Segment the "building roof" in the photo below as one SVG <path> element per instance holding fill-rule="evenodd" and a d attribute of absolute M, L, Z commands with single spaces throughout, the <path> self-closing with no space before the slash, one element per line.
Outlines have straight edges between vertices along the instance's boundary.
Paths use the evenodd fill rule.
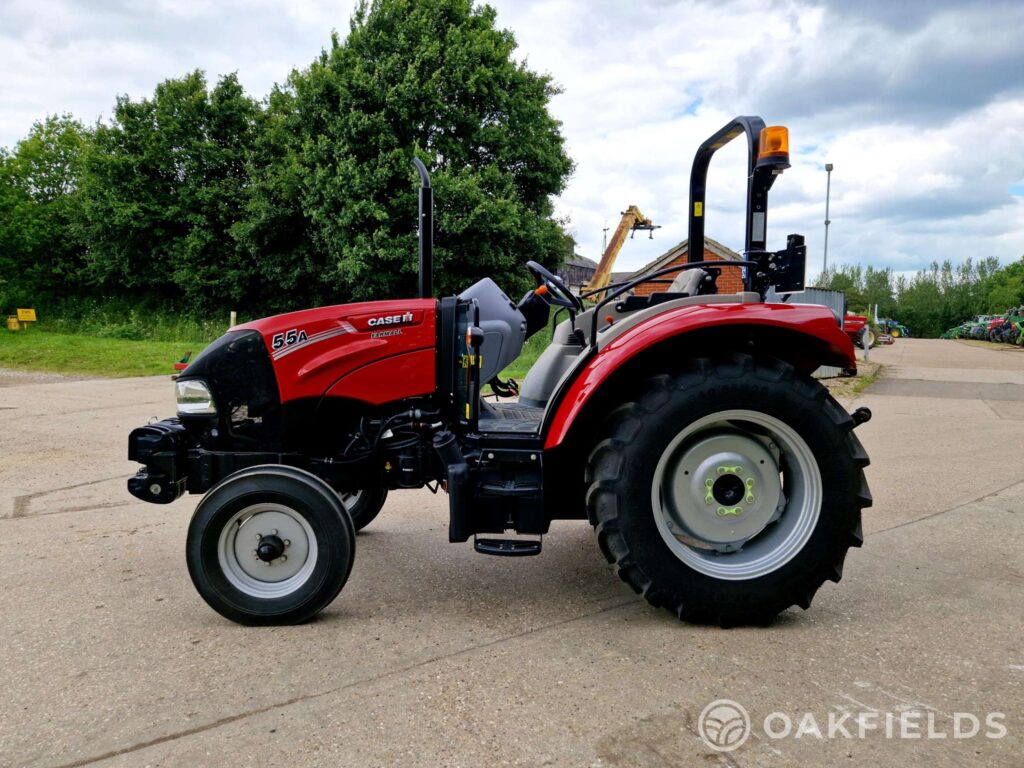
<path fill-rule="evenodd" d="M 586 257 L 579 254 L 575 254 L 564 262 L 565 267 L 571 266 L 596 270 L 598 263 Z"/>
<path fill-rule="evenodd" d="M 653 272 L 668 267 L 676 260 L 688 253 L 688 239 L 682 241 L 651 262 L 629 275 L 629 279 L 635 279 L 649 272 Z M 709 237 L 705 237 L 705 249 L 725 260 L 732 261 L 741 260 L 743 256 Z"/>

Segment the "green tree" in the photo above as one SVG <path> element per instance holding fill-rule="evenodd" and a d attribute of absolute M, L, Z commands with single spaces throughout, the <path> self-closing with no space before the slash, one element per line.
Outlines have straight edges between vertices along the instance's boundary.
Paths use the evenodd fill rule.
<path fill-rule="evenodd" d="M 858 265 L 841 265 L 831 267 L 819 276 L 818 281 L 819 287 L 835 290 L 842 291 L 846 294 L 849 311 L 862 311 L 866 305 L 864 294 L 864 270 Z"/>
<path fill-rule="evenodd" d="M 552 196 L 561 191 L 572 168 L 557 121 L 547 111 L 556 90 L 549 77 L 534 73 L 512 57 L 516 44 L 511 32 L 495 28 L 495 10 L 466 0 L 376 0 L 359 4 L 344 43 L 337 38 L 308 69 L 296 73 L 271 96 L 261 149 L 269 163 L 255 172 L 246 221 L 235 230 L 252 254 L 277 253 L 292 276 L 281 274 L 279 265 L 264 263 L 261 269 L 275 272 L 285 286 L 318 282 L 334 301 L 413 295 L 416 283 L 416 176 L 410 162 L 415 153 L 431 168 L 435 199 L 435 284 L 437 293 L 454 293 L 482 276 L 491 276 L 511 292 L 526 285 L 522 264 L 530 258 L 555 266 L 565 256 L 564 232 L 553 216 Z M 281 223 L 294 234 L 284 241 L 273 233 Z"/>
<path fill-rule="evenodd" d="M 0 268 L 5 278 L 5 303 L 36 302 L 40 299 L 65 295 L 78 279 L 83 265 L 83 249 L 77 225 L 82 158 L 89 139 L 88 131 L 69 115 L 51 116 L 34 124 L 27 137 L 18 143 L 12 152 L 0 151 Z"/>
<path fill-rule="evenodd" d="M 249 185 L 246 196 L 244 214 L 231 231 L 247 256 L 257 279 L 250 297 L 251 303 L 265 311 L 283 311 L 304 306 L 338 302 L 342 297 L 336 289 L 336 265 L 318 245 L 312 220 L 304 209 L 304 195 L 309 183 L 309 169 L 305 162 L 304 147 L 310 127 L 309 115 L 300 114 L 294 86 L 274 86 L 266 101 L 266 107 L 260 118 L 257 136 L 249 158 Z"/>
<path fill-rule="evenodd" d="M 947 329 L 985 311 L 991 282 L 1002 272 L 995 257 L 986 257 L 977 262 L 970 258 L 955 266 L 948 260 L 940 264 L 933 262 L 928 269 L 922 270 L 910 281 L 903 281 L 898 292 L 895 316 L 909 327 L 916 336 L 935 337 Z"/>
<path fill-rule="evenodd" d="M 893 275 L 891 268 L 878 269 L 868 265 L 863 272 L 863 292 L 864 300 L 867 306 L 877 306 L 879 318 L 890 317 L 895 313 L 896 303 Z"/>
<path fill-rule="evenodd" d="M 993 313 L 1003 312 L 1007 309 L 1024 305 L 1024 256 L 1022 259 L 1009 265 L 1005 268 L 995 272 L 986 279 L 982 287 L 985 301 L 984 310 Z"/>
<path fill-rule="evenodd" d="M 254 277 L 247 255 L 241 252 L 230 230 L 242 217 L 247 185 L 247 158 L 255 141 L 260 106 L 245 94 L 235 75 L 225 76 L 209 91 L 203 73 L 196 71 L 182 78 L 159 83 L 152 99 L 118 98 L 111 125 L 98 125 L 86 165 L 83 193 L 84 224 L 92 277 L 98 284 L 113 291 L 127 291 L 194 305 L 224 306 L 245 297 Z"/>

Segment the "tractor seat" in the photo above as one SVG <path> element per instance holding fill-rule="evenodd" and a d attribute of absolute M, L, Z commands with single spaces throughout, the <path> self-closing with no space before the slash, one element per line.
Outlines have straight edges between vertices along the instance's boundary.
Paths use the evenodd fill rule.
<path fill-rule="evenodd" d="M 630 312 L 647 308 L 665 302 L 697 295 L 701 284 L 707 273 L 703 269 L 696 268 L 679 273 L 666 291 L 642 296 L 631 295 L 616 304 L 616 310 L 621 313 Z"/>

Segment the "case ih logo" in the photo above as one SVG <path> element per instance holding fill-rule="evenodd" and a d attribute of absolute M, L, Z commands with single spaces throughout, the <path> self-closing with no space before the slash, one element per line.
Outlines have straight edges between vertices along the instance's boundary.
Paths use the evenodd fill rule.
<path fill-rule="evenodd" d="M 405 312 L 407 313 L 376 317 L 372 317 L 367 321 L 367 325 L 372 328 L 376 327 L 400 325 L 413 322 L 414 317 L 412 312 Z"/>

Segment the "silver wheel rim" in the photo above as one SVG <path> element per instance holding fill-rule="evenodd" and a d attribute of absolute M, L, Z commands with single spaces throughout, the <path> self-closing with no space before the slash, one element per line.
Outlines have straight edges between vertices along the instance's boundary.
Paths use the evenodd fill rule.
<path fill-rule="evenodd" d="M 218 541 L 218 562 L 225 577 L 238 590 L 249 596 L 266 599 L 283 597 L 296 591 L 308 581 L 316 565 L 318 552 L 315 534 L 306 519 L 294 509 L 278 503 L 260 503 L 249 506 L 234 514 L 223 528 Z M 269 535 L 278 536 L 285 545 L 283 555 L 268 563 L 258 558 L 256 549 L 261 537 Z"/>
<path fill-rule="evenodd" d="M 724 580 L 754 579 L 780 569 L 803 549 L 818 523 L 822 500 L 822 482 L 818 465 L 809 446 L 797 432 L 774 416 L 751 410 L 727 410 L 706 416 L 686 426 L 665 448 L 654 472 L 651 501 L 656 524 L 662 539 L 677 558 L 700 573 Z"/>
<path fill-rule="evenodd" d="M 340 494 L 339 497 L 342 503 L 351 514 L 354 508 L 358 503 L 363 493 L 362 489 L 358 491 Z"/>

